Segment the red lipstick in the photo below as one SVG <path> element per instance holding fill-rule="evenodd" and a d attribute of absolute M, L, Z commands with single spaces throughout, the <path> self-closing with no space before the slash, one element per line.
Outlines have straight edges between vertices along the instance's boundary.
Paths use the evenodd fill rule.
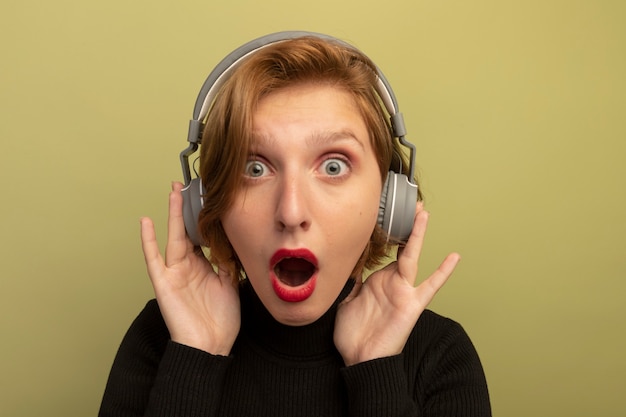
<path fill-rule="evenodd" d="M 313 253 L 307 249 L 299 248 L 301 249 L 280 249 L 274 253 L 270 260 L 270 275 L 274 291 L 281 300 L 288 302 L 300 302 L 309 298 L 315 290 L 317 273 L 317 259 Z"/>

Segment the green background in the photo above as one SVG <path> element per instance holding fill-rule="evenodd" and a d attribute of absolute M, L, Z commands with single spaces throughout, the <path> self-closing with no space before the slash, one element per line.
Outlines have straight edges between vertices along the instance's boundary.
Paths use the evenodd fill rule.
<path fill-rule="evenodd" d="M 449 251 L 458 250 L 464 257 L 455 275 L 437 297 L 431 308 L 461 322 L 470 334 L 484 362 L 495 416 L 626 416 L 625 383 L 626 200 L 626 1 L 387 0 L 383 2 L 322 0 L 303 2 L 281 0 L 181 1 L 3 0 L 0 9 L 0 165 L 2 184 L 0 266 L 0 416 L 95 416 L 113 357 L 128 325 L 152 294 L 142 259 L 138 235 L 140 215 L 153 216 L 163 240 L 169 182 L 181 179 L 177 153 L 185 146 L 186 132 L 196 95 L 209 70 L 226 54 L 249 39 L 279 30 L 296 29 L 324 32 L 348 40 L 364 50 L 381 67 L 395 89 L 412 141 L 417 145 L 419 166 L 431 219 L 421 272 L 431 271 Z"/>

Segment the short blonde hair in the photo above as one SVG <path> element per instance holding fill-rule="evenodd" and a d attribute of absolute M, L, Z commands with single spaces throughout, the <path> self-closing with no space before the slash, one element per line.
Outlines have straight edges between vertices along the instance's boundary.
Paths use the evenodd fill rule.
<path fill-rule="evenodd" d="M 242 276 L 243 268 L 225 233 L 220 220 L 233 203 L 237 191 L 242 185 L 243 174 L 252 142 L 252 119 L 259 101 L 271 93 L 297 84 L 308 83 L 318 83 L 339 88 L 351 94 L 364 119 L 376 157 L 382 181 L 385 180 L 394 156 L 405 159 L 398 143 L 392 137 L 392 130 L 375 89 L 377 69 L 370 59 L 356 50 L 340 43 L 312 36 L 306 36 L 272 44 L 254 53 L 239 65 L 218 93 L 207 116 L 200 152 L 200 176 L 205 187 L 204 206 L 199 215 L 199 229 L 201 237 L 210 250 L 208 254 L 210 262 L 228 269 L 236 279 Z M 371 268 L 379 264 L 388 252 L 389 245 L 383 231 L 377 226 L 372 233 L 370 241 L 352 273 L 353 277 L 360 276 L 364 268 Z"/>

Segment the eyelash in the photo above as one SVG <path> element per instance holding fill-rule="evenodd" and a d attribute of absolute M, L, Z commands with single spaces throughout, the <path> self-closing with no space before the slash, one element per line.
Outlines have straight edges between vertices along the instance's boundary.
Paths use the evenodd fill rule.
<path fill-rule="evenodd" d="M 333 179 L 340 179 L 344 177 L 349 174 L 352 168 L 351 164 L 349 159 L 342 155 L 327 155 L 324 159 L 320 165 L 320 168 L 322 168 L 322 172 L 326 163 L 330 161 L 338 161 L 343 164 L 342 168 L 344 168 L 342 172 L 336 175 L 331 175 L 325 172 L 321 174 L 329 177 Z"/>
<path fill-rule="evenodd" d="M 321 163 L 319 164 L 320 174 L 333 180 L 340 180 L 350 173 L 352 166 L 349 158 L 341 154 L 330 154 L 325 156 Z M 256 155 L 247 160 L 244 172 L 244 176 L 249 180 L 253 181 L 261 178 L 268 174 L 271 169 L 268 163 L 262 158 Z M 323 168 L 330 161 L 339 161 L 342 165 L 343 171 L 336 175 L 332 175 L 325 172 Z M 260 176 L 256 176 L 250 175 L 249 170 L 254 164 L 258 164 L 263 167 L 264 171 Z"/>
<path fill-rule="evenodd" d="M 244 174 L 245 177 L 251 180 L 255 180 L 262 177 L 270 170 L 267 163 L 257 157 L 253 157 L 255 158 L 250 158 L 246 163 Z M 264 169 L 264 173 L 260 176 L 256 176 L 250 175 L 249 170 L 252 166 L 253 164 L 257 164 L 262 165 Z"/>

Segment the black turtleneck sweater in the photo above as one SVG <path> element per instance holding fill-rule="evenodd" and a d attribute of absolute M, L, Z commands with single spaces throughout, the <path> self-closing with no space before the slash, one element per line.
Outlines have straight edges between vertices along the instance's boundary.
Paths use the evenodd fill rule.
<path fill-rule="evenodd" d="M 242 312 L 241 330 L 229 357 L 211 355 L 199 350 L 172 342 L 156 301 L 150 301 L 133 323 L 123 340 L 113 364 L 99 413 L 99 417 L 162 416 L 269 416 L 356 416 L 360 417 L 379 416 L 491 416 L 486 382 L 479 358 L 470 340 L 459 324 L 427 310 L 421 315 L 401 355 L 378 359 L 347 367 L 333 344 L 334 321 L 338 302 L 347 296 L 353 284 L 351 279 L 331 309 L 317 321 L 307 326 L 293 327 L 283 325 L 274 320 L 246 281 L 240 289 Z"/>

